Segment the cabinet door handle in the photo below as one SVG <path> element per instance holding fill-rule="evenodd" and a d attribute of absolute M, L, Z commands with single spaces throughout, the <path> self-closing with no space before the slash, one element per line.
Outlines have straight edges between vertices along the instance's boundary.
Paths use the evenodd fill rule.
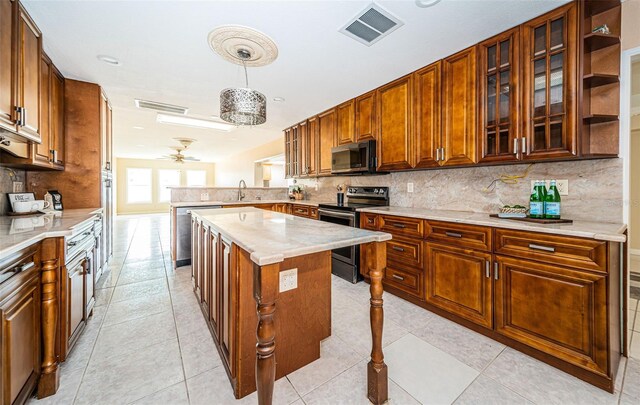
<path fill-rule="evenodd" d="M 528 245 L 530 249 L 539 250 L 549 252 L 555 252 L 555 248 L 553 247 L 544 246 L 535 244 L 530 244 Z"/>
<path fill-rule="evenodd" d="M 526 138 L 524 137 L 521 138 L 522 146 L 522 154 L 525 154 L 527 150 L 527 147 Z"/>
<path fill-rule="evenodd" d="M 445 147 L 441 147 L 440 150 L 441 148 L 441 161 L 445 161 L 446 160 L 445 157 Z"/>
<path fill-rule="evenodd" d="M 453 232 L 446 231 L 445 234 L 446 236 L 458 238 L 462 238 L 462 234 Z"/>
<path fill-rule="evenodd" d="M 404 281 L 404 277 L 394 274 L 392 274 L 392 277 L 398 280 L 403 281 Z"/>
<path fill-rule="evenodd" d="M 404 252 L 405 250 L 405 249 L 398 246 L 392 246 L 392 249 L 400 252 Z"/>
<path fill-rule="evenodd" d="M 23 115 L 23 107 L 21 107 L 17 106 L 16 108 L 15 106 L 16 118 L 16 125 L 19 126 L 24 126 Z"/>
<path fill-rule="evenodd" d="M 499 271 L 497 263 L 496 263 L 494 271 L 494 276 L 495 280 L 499 280 Z"/>
<path fill-rule="evenodd" d="M 434 160 L 439 161 L 440 159 L 440 148 L 437 148 L 436 151 L 436 159 Z"/>
<path fill-rule="evenodd" d="M 106 164 L 106 170 L 110 171 L 111 169 L 111 162 L 107 161 Z"/>
<path fill-rule="evenodd" d="M 519 141 L 518 143 L 518 138 L 514 138 L 514 154 L 517 155 L 518 153 L 518 147 Z"/>
<path fill-rule="evenodd" d="M 397 228 L 403 229 L 406 228 L 406 225 L 398 223 L 392 223 L 392 227 L 393 226 Z"/>
<path fill-rule="evenodd" d="M 485 274 L 486 278 L 490 278 L 491 277 L 490 270 L 490 262 L 488 259 L 485 263 Z"/>

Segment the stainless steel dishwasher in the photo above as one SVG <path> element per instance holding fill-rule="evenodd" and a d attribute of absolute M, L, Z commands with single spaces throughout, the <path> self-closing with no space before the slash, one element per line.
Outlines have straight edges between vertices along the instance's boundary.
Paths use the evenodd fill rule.
<path fill-rule="evenodd" d="M 176 243 L 177 241 L 176 250 L 176 267 L 186 266 L 191 264 L 191 242 L 192 238 L 191 231 L 191 217 L 190 210 L 210 209 L 223 208 L 219 205 L 212 205 L 210 206 L 194 206 L 177 208 L 176 213 Z"/>

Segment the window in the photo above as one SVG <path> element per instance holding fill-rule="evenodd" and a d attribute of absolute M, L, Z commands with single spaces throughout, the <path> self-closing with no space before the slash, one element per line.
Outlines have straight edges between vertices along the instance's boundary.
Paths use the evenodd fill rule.
<path fill-rule="evenodd" d="M 148 203 L 152 202 L 152 170 L 148 168 L 127 168 L 127 203 Z"/>
<path fill-rule="evenodd" d="M 206 170 L 187 170 L 187 186 L 191 187 L 198 186 L 206 186 Z"/>
<path fill-rule="evenodd" d="M 158 169 L 159 197 L 158 202 L 169 202 L 171 198 L 171 190 L 167 187 L 180 186 L 180 170 L 166 169 Z"/>

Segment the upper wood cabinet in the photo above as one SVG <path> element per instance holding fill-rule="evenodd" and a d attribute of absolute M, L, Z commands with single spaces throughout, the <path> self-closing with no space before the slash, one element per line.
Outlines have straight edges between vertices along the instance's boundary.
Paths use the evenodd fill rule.
<path fill-rule="evenodd" d="M 51 60 L 43 53 L 41 71 L 41 75 L 40 120 L 41 118 L 40 127 L 41 143 L 32 145 L 33 150 L 32 152 L 34 161 L 47 166 L 51 164 L 51 148 L 52 144 L 50 122 L 50 97 L 51 99 L 50 87 L 52 70 L 51 69 Z"/>
<path fill-rule="evenodd" d="M 472 164 L 476 162 L 476 133 L 477 123 L 476 119 L 477 97 L 476 87 L 477 81 L 476 58 L 476 47 L 474 46 L 458 53 L 443 60 L 443 92 L 442 96 L 443 122 L 443 149 L 441 158 L 443 166 Z"/>
<path fill-rule="evenodd" d="M 6 129 L 16 131 L 16 125 L 14 117 L 15 99 L 15 92 L 17 83 L 15 61 L 14 55 L 15 51 L 14 45 L 15 31 L 15 18 L 17 15 L 17 1 L 11 0 L 0 0 L 0 126 Z"/>
<path fill-rule="evenodd" d="M 18 134 L 29 140 L 40 143 L 40 117 L 42 37 L 40 31 L 22 6 L 17 1 L 1 0 L 0 5 L 0 126 Z"/>
<path fill-rule="evenodd" d="M 415 160 L 415 167 L 420 168 L 435 167 L 439 165 L 439 149 L 441 145 L 441 69 L 442 63 L 439 61 L 414 73 L 414 112 L 413 116 L 414 124 L 414 147 L 416 155 Z"/>
<path fill-rule="evenodd" d="M 49 127 L 50 131 L 52 165 L 56 168 L 63 169 L 65 161 L 65 136 L 64 123 L 65 119 L 64 108 L 64 78 L 52 63 L 51 67 L 50 84 L 49 95 L 50 93 L 50 109 L 49 113 L 50 119 L 50 123 Z"/>
<path fill-rule="evenodd" d="M 336 130 L 337 124 L 336 115 L 336 108 L 324 112 L 318 115 L 319 152 L 318 169 L 318 175 L 330 175 L 332 163 L 331 149 L 336 145 Z"/>
<path fill-rule="evenodd" d="M 336 136 L 338 146 L 355 142 L 356 137 L 355 128 L 355 100 L 351 100 L 336 106 L 337 126 Z"/>
<path fill-rule="evenodd" d="M 520 26 L 482 42 L 478 48 L 479 86 L 479 108 L 478 149 L 480 162 L 501 162 L 518 160 L 521 143 L 520 134 L 520 40 Z"/>
<path fill-rule="evenodd" d="M 356 139 L 355 141 L 358 142 L 366 140 L 373 140 L 377 139 L 376 91 L 375 90 L 360 96 L 355 99 Z"/>
<path fill-rule="evenodd" d="M 523 114 L 525 145 L 522 151 L 523 159 L 563 158 L 575 156 L 577 152 L 577 83 L 576 79 L 577 65 L 577 4 L 573 2 L 522 25 L 523 47 Z"/>
<path fill-rule="evenodd" d="M 318 172 L 318 154 L 319 144 L 318 121 L 317 117 L 308 118 L 307 125 L 306 138 L 304 152 L 306 155 L 306 164 L 307 176 L 317 176 Z"/>
<path fill-rule="evenodd" d="M 377 149 L 378 159 L 378 169 L 382 171 L 409 169 L 413 168 L 412 144 L 412 117 L 413 107 L 412 92 L 412 76 L 408 75 L 379 88 L 376 95 L 377 101 L 378 125 L 378 145 Z"/>
<path fill-rule="evenodd" d="M 18 38 L 18 68 L 17 107 L 21 109 L 18 113 L 21 124 L 17 128 L 19 134 L 36 142 L 40 142 L 40 111 L 42 38 L 39 30 L 21 5 L 19 9 L 17 34 Z"/>
<path fill-rule="evenodd" d="M 291 168 L 292 157 L 291 154 L 291 128 L 284 129 L 284 138 L 285 160 L 285 177 L 290 179 L 292 173 Z"/>
<path fill-rule="evenodd" d="M 296 151 L 299 170 L 298 168 L 298 175 L 301 177 L 308 177 L 308 152 L 307 154 L 308 147 L 307 142 L 309 141 L 308 134 L 308 125 L 307 121 L 303 121 L 297 125 L 298 130 L 297 149 Z"/>
<path fill-rule="evenodd" d="M 301 173 L 300 168 L 300 160 L 299 162 L 300 154 L 299 142 L 300 138 L 300 125 L 298 124 L 291 128 L 291 155 L 291 177 L 299 177 Z"/>

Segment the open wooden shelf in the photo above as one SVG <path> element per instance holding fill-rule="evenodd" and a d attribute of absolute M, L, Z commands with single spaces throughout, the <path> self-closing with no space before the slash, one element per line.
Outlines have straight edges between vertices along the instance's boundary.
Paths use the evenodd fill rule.
<path fill-rule="evenodd" d="M 619 78 L 617 75 L 609 74 L 602 74 L 593 73 L 585 75 L 583 78 L 584 82 L 584 88 L 587 89 L 609 84 L 615 83 L 619 82 Z"/>
<path fill-rule="evenodd" d="M 584 36 L 584 49 L 586 53 L 591 52 L 606 47 L 618 44 L 620 44 L 620 36 L 616 35 L 596 33 L 591 33 Z"/>
<path fill-rule="evenodd" d="M 618 115 L 602 114 L 592 114 L 583 117 L 584 123 L 589 124 L 603 123 L 608 122 L 612 122 L 618 120 Z"/>
<path fill-rule="evenodd" d="M 613 8 L 620 6 L 620 1 L 595 0 L 587 0 L 585 3 L 585 14 L 588 15 L 600 14 Z"/>

